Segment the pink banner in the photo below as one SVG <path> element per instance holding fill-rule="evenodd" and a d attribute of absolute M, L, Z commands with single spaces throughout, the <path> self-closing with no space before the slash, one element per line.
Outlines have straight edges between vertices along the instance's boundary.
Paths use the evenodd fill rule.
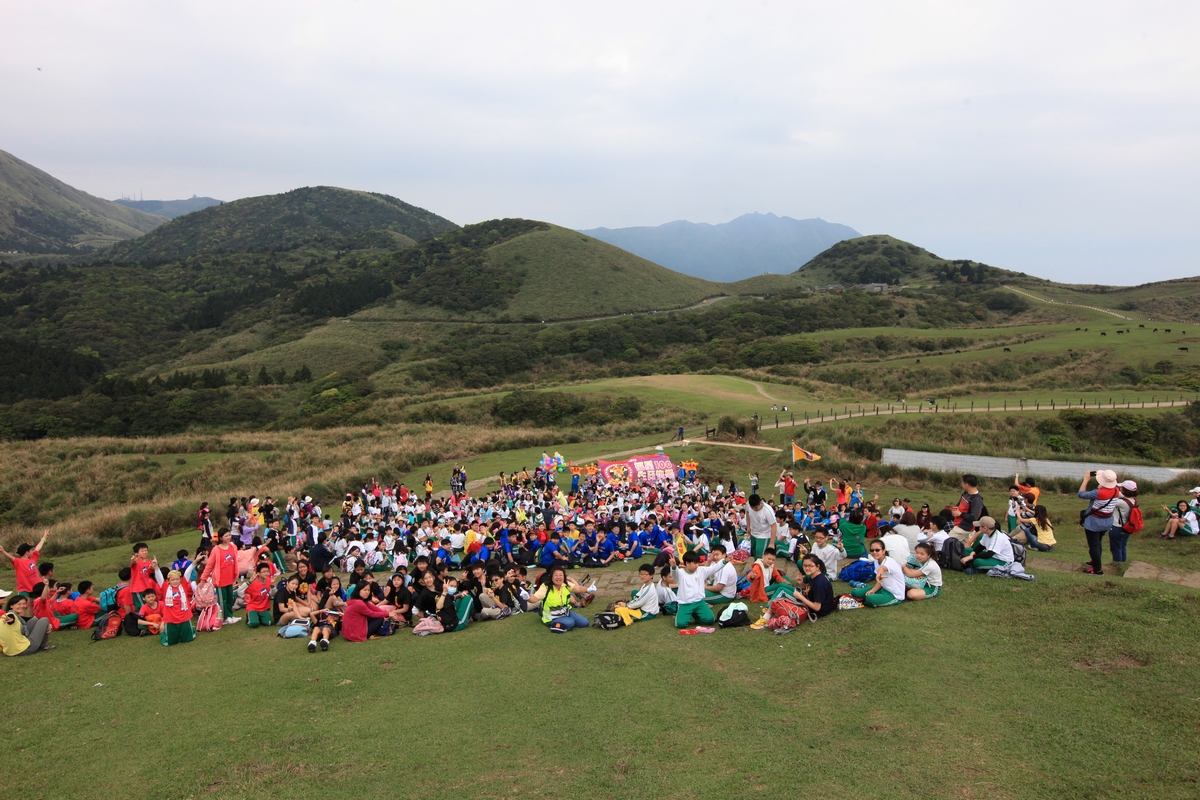
<path fill-rule="evenodd" d="M 656 483 L 662 481 L 671 481 L 676 479 L 676 468 L 668 456 L 661 454 L 636 456 L 624 461 L 611 462 L 600 460 L 597 463 L 602 478 L 605 483 Z"/>

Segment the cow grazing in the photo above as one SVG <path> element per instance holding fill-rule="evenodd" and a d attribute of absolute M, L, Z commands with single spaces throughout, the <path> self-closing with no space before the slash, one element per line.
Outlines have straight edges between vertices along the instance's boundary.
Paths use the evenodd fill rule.
<path fill-rule="evenodd" d="M 1188 352 L 1189 348 L 1187 347 L 1179 347 L 1178 349 L 1179 351 Z"/>

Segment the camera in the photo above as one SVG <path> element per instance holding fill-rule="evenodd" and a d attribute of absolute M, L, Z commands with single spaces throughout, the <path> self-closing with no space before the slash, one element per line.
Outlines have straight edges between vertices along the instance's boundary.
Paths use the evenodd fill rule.
<path fill-rule="evenodd" d="M 1094 470 L 1090 472 L 1090 476 L 1092 477 L 1096 477 L 1097 475 L 1097 471 Z"/>

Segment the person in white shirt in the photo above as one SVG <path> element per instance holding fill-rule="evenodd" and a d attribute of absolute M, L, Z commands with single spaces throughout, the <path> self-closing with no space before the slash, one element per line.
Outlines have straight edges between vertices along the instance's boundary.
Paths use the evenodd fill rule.
<path fill-rule="evenodd" d="M 712 548 L 710 559 L 721 564 L 721 568 L 710 575 L 704 598 L 709 605 L 719 605 L 728 603 L 735 599 L 737 592 L 737 573 L 733 564 L 725 561 L 727 552 L 724 546 L 716 543 Z"/>
<path fill-rule="evenodd" d="M 660 612 L 660 607 L 658 590 L 653 582 L 654 570 L 650 564 L 641 564 L 638 569 L 638 575 L 641 580 L 641 586 L 634 592 L 630 601 L 620 601 L 615 604 L 614 612 L 621 616 L 627 625 L 634 621 L 644 621 L 655 618 Z"/>
<path fill-rule="evenodd" d="M 897 523 L 893 525 L 894 532 L 902 536 L 907 540 L 910 552 L 918 543 L 921 531 L 914 513 L 910 510 L 906 510 Z"/>
<path fill-rule="evenodd" d="M 906 563 L 911 555 L 911 551 L 907 538 L 887 528 L 888 532 L 880 536 L 878 540 L 882 541 L 887 549 L 888 555 L 900 564 Z"/>
<path fill-rule="evenodd" d="M 760 558 L 768 547 L 774 548 L 776 539 L 778 535 L 778 525 L 774 511 L 758 494 L 753 494 L 748 498 L 747 507 L 747 525 L 752 547 L 751 560 Z"/>
<path fill-rule="evenodd" d="M 826 574 L 833 579 L 838 575 L 838 560 L 847 558 L 847 554 L 833 538 L 827 529 L 823 527 L 817 527 L 814 532 L 814 536 L 816 543 L 812 550 L 812 554 L 818 557 L 826 565 Z"/>
<path fill-rule="evenodd" d="M 876 578 L 873 586 L 862 586 L 854 588 L 850 594 L 861 600 L 869 607 L 876 608 L 898 605 L 904 600 L 906 592 L 905 577 L 899 563 L 889 556 L 883 543 L 877 539 L 871 541 L 869 548 L 870 557 L 876 562 Z"/>
<path fill-rule="evenodd" d="M 720 571 L 724 564 L 724 560 L 700 567 L 699 556 L 694 550 L 684 553 L 681 567 L 674 553 L 670 553 L 671 574 L 677 585 L 678 610 L 676 614 L 675 624 L 677 628 L 686 628 L 694 617 L 700 624 L 709 625 L 715 623 L 715 617 L 705 600 L 705 585 L 710 576 Z"/>
<path fill-rule="evenodd" d="M 915 601 L 933 598 L 939 596 L 943 582 L 941 569 L 934 557 L 935 553 L 932 543 L 922 542 L 917 545 L 913 558 L 909 560 L 903 568 L 906 587 L 906 599 Z"/>
<path fill-rule="evenodd" d="M 1007 535 L 996 530 L 996 521 L 991 516 L 983 516 L 976 524 L 976 534 L 971 537 L 965 545 L 969 552 L 962 560 L 964 571 L 970 574 L 981 571 L 985 572 L 995 567 L 1013 563 L 1015 559 L 1011 541 Z M 979 541 L 976 545 L 976 535 Z"/>

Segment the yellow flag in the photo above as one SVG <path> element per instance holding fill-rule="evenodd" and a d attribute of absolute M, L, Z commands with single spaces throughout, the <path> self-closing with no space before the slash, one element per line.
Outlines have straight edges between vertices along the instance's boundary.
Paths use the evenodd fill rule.
<path fill-rule="evenodd" d="M 820 460 L 821 456 L 799 447 L 793 440 L 792 445 L 793 464 L 801 460 L 810 462 Z"/>

